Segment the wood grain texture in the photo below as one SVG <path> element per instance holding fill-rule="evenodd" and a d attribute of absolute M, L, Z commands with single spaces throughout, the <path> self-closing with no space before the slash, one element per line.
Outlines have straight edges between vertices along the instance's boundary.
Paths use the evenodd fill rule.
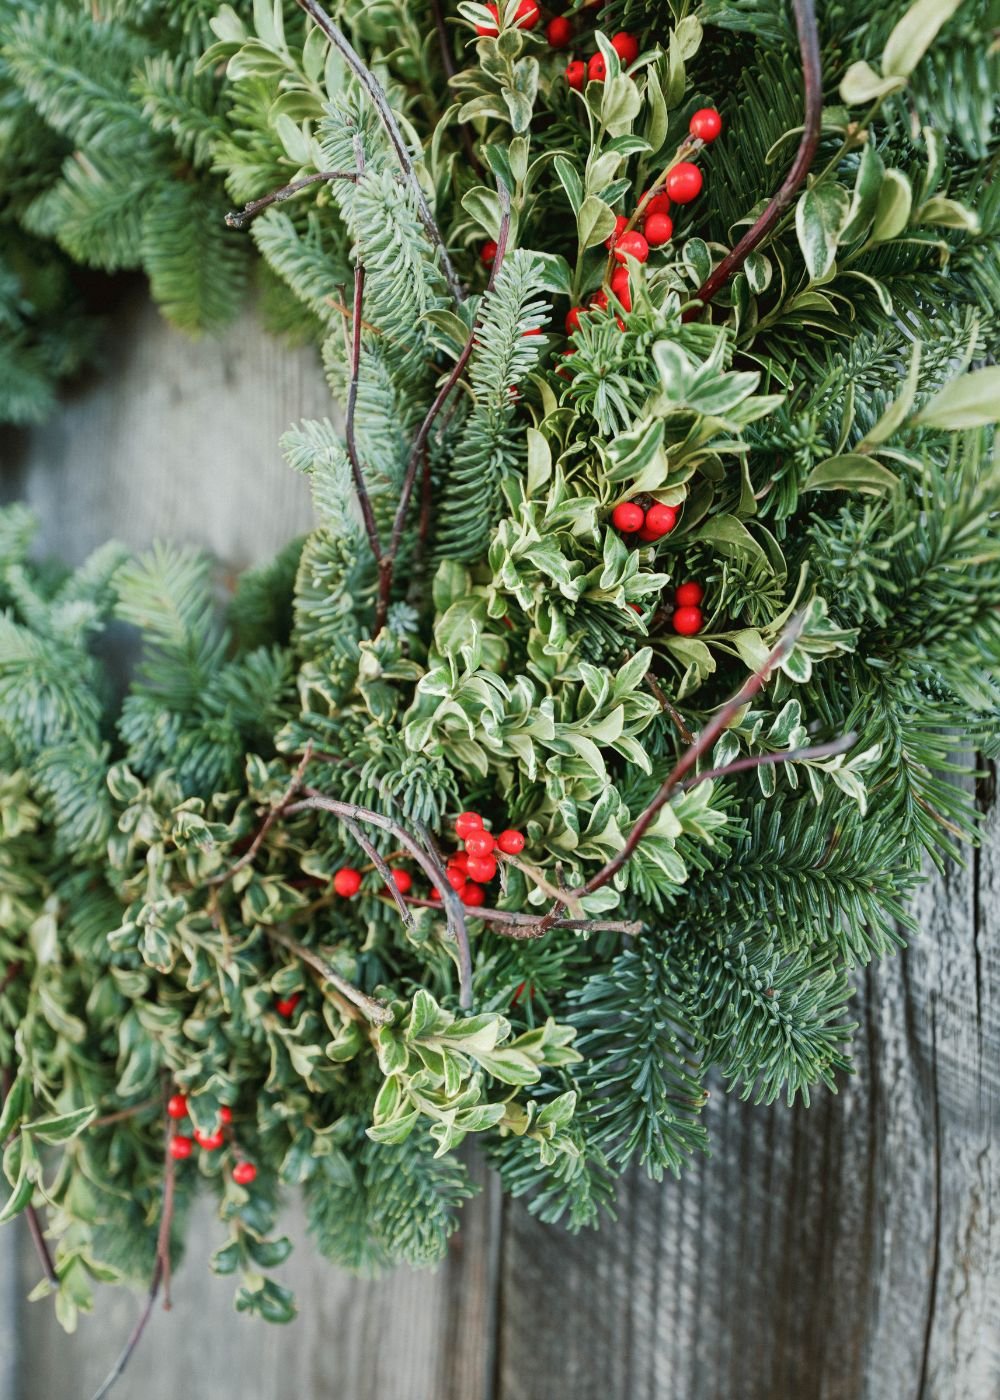
<path fill-rule="evenodd" d="M 476 1169 L 485 1191 L 468 1209 L 444 1271 L 359 1285 L 316 1258 L 294 1205 L 286 1226 L 299 1245 L 282 1274 L 298 1291 L 301 1318 L 288 1329 L 272 1329 L 231 1312 L 231 1281 L 212 1277 L 205 1263 L 220 1234 L 208 1208 L 199 1215 L 170 1314 L 160 1313 L 115 1395 L 121 1400 L 500 1400 L 981 1400 L 1000 1397 L 1000 1177 L 996 1149 L 1000 1027 L 1000 811 L 990 809 L 982 852 L 931 880 L 917 903 L 921 934 L 905 954 L 859 975 L 857 1074 L 808 1109 L 752 1108 L 715 1091 L 708 1112 L 714 1156 L 694 1163 L 682 1181 L 657 1186 L 635 1176 L 622 1185 L 618 1227 L 574 1238 L 539 1224 Z M 310 523 L 306 485 L 282 464 L 276 440 L 292 420 L 331 412 L 315 357 L 264 340 L 248 318 L 219 345 L 191 345 L 166 331 L 144 302 L 123 309 L 107 377 L 75 397 L 55 421 L 21 439 L 4 478 L 41 512 L 45 546 L 74 561 L 111 534 L 139 547 L 158 534 L 200 542 L 233 567 L 266 557 Z M 0 1342 L 0 1400 L 87 1400 L 130 1328 L 138 1302 L 105 1289 L 77 1337 L 63 1339 L 45 1303 L 19 1305 L 20 1359 Z M 8 1259 L 15 1231 L 0 1232 L 0 1303 L 26 1291 L 38 1277 L 27 1239 L 19 1241 L 19 1279 Z"/>

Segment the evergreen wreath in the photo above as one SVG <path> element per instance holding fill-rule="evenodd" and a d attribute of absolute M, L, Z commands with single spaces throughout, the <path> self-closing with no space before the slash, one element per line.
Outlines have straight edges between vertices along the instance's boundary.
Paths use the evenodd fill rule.
<path fill-rule="evenodd" d="M 195 1191 L 213 1191 L 226 1232 L 212 1266 L 242 1277 L 235 1305 L 277 1322 L 293 1316 L 293 1297 L 271 1274 L 292 1246 L 274 1233 L 282 1187 L 301 1187 L 318 1249 L 358 1272 L 440 1261 L 471 1185 L 458 1146 L 474 1133 L 507 1187 L 545 1221 L 588 1227 L 613 1210 L 616 1177 L 636 1162 L 657 1180 L 707 1144 L 701 1114 L 711 1073 L 754 1101 L 793 1100 L 849 1068 L 853 970 L 902 945 L 923 857 L 939 862 L 977 834 L 973 805 L 951 776 L 1000 734 L 1000 476 L 990 454 L 997 407 L 1000 187 L 990 178 L 997 65 L 980 0 L 870 4 L 772 0 L 554 5 L 340 0 L 333 16 L 317 1 L 76 5 L 0 4 L 0 118 L 8 204 L 0 277 L 5 417 L 37 416 L 87 340 L 86 319 L 62 316 L 72 259 L 108 270 L 142 265 L 165 311 L 185 328 L 212 328 L 237 307 L 255 246 L 276 322 L 317 338 L 345 427 L 307 420 L 285 434 L 284 455 L 312 484 L 318 528 L 242 579 L 221 617 L 210 562 L 185 547 L 101 548 L 73 574 L 32 560 L 29 512 L 0 513 L 0 1041 L 6 1219 L 26 1213 L 60 1320 L 71 1329 L 97 1281 L 145 1280 L 148 1303 L 103 1394 L 122 1369 L 178 1253 Z M 122 621 L 141 634 L 141 658 L 122 698 L 96 643 Z"/>

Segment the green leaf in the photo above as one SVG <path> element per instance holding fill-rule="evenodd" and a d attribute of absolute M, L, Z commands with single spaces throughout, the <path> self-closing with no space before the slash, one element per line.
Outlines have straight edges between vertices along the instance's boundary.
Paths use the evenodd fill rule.
<path fill-rule="evenodd" d="M 958 431 L 990 425 L 1000 417 L 1000 366 L 991 366 L 959 377 L 944 386 L 910 422 L 916 425 L 952 431 Z"/>
<path fill-rule="evenodd" d="M 959 7 L 963 0 L 917 0 L 895 25 L 889 36 L 882 54 L 882 68 L 887 75 L 908 76 L 933 42 L 940 29 Z"/>
<path fill-rule="evenodd" d="M 850 106 L 869 103 L 900 89 L 906 85 L 903 77 L 891 76 L 882 79 L 866 61 L 857 61 L 846 70 L 839 88 L 841 99 Z"/>
<path fill-rule="evenodd" d="M 873 144 L 870 140 L 863 149 L 859 164 L 846 223 L 842 231 L 842 242 L 847 243 L 863 237 L 875 215 L 879 194 L 884 174 L 884 165 Z"/>
<path fill-rule="evenodd" d="M 828 458 L 817 464 L 805 480 L 803 490 L 847 490 L 878 494 L 883 494 L 898 484 L 898 479 L 893 472 L 872 458 L 861 454 L 849 453 Z"/>
<path fill-rule="evenodd" d="M 917 341 L 914 345 L 910 365 L 900 394 L 884 413 L 859 446 L 861 450 L 884 441 L 897 431 L 911 409 L 915 398 L 919 374 L 921 355 L 921 345 Z"/>
<path fill-rule="evenodd" d="M 601 243 L 611 235 L 616 227 L 616 217 L 612 209 L 596 196 L 588 194 L 577 213 L 577 223 L 580 246 L 585 249 Z"/>
<path fill-rule="evenodd" d="M 807 190 L 797 203 L 795 220 L 798 239 L 812 282 L 821 281 L 829 271 L 835 260 L 839 237 L 847 219 L 851 201 L 848 192 L 840 185 L 831 182 L 818 184 Z"/>
<path fill-rule="evenodd" d="M 908 179 L 900 170 L 890 169 L 885 172 L 877 201 L 874 222 L 870 238 L 872 243 L 884 242 L 896 237 L 907 226 L 912 206 L 912 189 Z"/>
<path fill-rule="evenodd" d="M 934 196 L 925 202 L 918 212 L 914 222 L 958 229 L 977 234 L 980 230 L 980 220 L 975 210 L 969 208 L 958 201 L 942 196 Z"/>
<path fill-rule="evenodd" d="M 50 1144 L 64 1142 L 78 1135 L 96 1116 L 96 1106 L 89 1106 L 63 1114 L 45 1117 L 24 1125 L 21 1130 Z"/>

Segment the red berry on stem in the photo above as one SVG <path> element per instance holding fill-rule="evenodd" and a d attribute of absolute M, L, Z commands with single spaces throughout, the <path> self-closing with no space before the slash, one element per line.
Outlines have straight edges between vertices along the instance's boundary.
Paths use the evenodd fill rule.
<path fill-rule="evenodd" d="M 620 262 L 624 262 L 626 256 L 631 256 L 643 264 L 647 261 L 649 253 L 649 246 L 645 237 L 635 230 L 620 235 L 614 249 L 614 257 Z"/>
<path fill-rule="evenodd" d="M 177 1093 L 169 1098 L 167 1105 L 167 1113 L 170 1118 L 175 1119 L 180 1119 L 187 1116 L 188 1110 L 187 1099 L 183 1094 Z"/>
<path fill-rule="evenodd" d="M 612 274 L 610 283 L 612 291 L 622 306 L 627 311 L 632 311 L 632 302 L 628 269 L 624 266 L 616 268 Z"/>
<path fill-rule="evenodd" d="M 344 897 L 353 897 L 361 888 L 362 878 L 360 872 L 350 867 L 344 867 L 335 873 L 333 883 L 335 892 Z"/>
<path fill-rule="evenodd" d="M 580 316 L 585 313 L 586 308 L 579 306 L 573 306 L 567 314 L 565 321 L 565 327 L 567 335 L 573 335 L 579 330 L 580 324 Z"/>
<path fill-rule="evenodd" d="M 645 516 L 645 529 L 652 534 L 654 538 L 659 538 L 673 530 L 677 519 L 677 511 L 675 507 L 657 503 L 650 507 Z"/>
<path fill-rule="evenodd" d="M 463 889 L 460 893 L 461 902 L 471 907 L 477 907 L 485 905 L 485 893 L 481 887 L 477 884 L 470 882 Z"/>
<path fill-rule="evenodd" d="M 468 857 L 481 857 L 490 855 L 494 848 L 495 842 L 493 836 L 485 831 L 473 832 L 466 840 L 465 847 Z"/>
<path fill-rule="evenodd" d="M 467 852 L 463 850 L 455 853 L 448 858 L 448 865 L 453 866 L 463 871 L 466 869 L 469 857 Z M 470 835 L 477 834 L 473 831 Z"/>
<path fill-rule="evenodd" d="M 569 85 L 573 90 L 582 91 L 585 85 L 587 74 L 587 66 L 582 60 L 574 60 L 569 63 L 566 69 L 566 77 Z"/>
<path fill-rule="evenodd" d="M 643 214 L 646 219 L 657 214 L 668 214 L 671 207 L 670 197 L 662 190 L 658 190 L 644 207 Z M 647 191 L 641 197 L 645 199 Z"/>
<path fill-rule="evenodd" d="M 611 39 L 611 44 L 619 56 L 623 64 L 627 66 L 634 62 L 638 56 L 640 51 L 639 44 L 633 35 L 626 32 L 620 32 Z"/>
<path fill-rule="evenodd" d="M 454 864 L 449 864 L 446 870 L 446 877 L 449 884 L 453 889 L 460 892 L 463 888 L 467 881 L 467 874 L 465 869 L 461 868 Z"/>
<path fill-rule="evenodd" d="M 518 855 L 524 848 L 526 843 L 524 834 L 516 829 L 508 829 L 499 834 L 497 841 L 497 846 L 504 853 L 508 855 Z"/>
<path fill-rule="evenodd" d="M 563 16 L 555 16 L 546 27 L 546 35 L 549 45 L 556 49 L 562 49 L 568 47 L 572 40 L 573 34 L 573 27 L 570 21 Z"/>
<path fill-rule="evenodd" d="M 617 505 L 612 513 L 612 522 L 615 528 L 625 533 L 632 533 L 641 529 L 645 519 L 645 514 L 642 508 L 633 502 L 624 502 Z"/>
<path fill-rule="evenodd" d="M 483 828 L 483 819 L 478 813 L 471 811 L 463 811 L 456 820 L 455 827 L 458 838 L 464 841 L 474 830 Z"/>
<path fill-rule="evenodd" d="M 646 219 L 644 227 L 644 235 L 650 247 L 658 247 L 668 242 L 672 236 L 673 230 L 673 224 L 669 215 L 660 213 L 652 215 Z"/>
<path fill-rule="evenodd" d="M 194 1135 L 195 1141 L 204 1149 L 208 1151 L 214 1151 L 219 1149 L 224 1144 L 224 1134 L 219 1130 L 215 1130 L 211 1132 L 204 1132 L 200 1130 L 195 1130 Z"/>
<path fill-rule="evenodd" d="M 590 81 L 604 82 L 606 78 L 607 70 L 605 58 L 601 53 L 597 53 L 592 56 L 587 65 L 587 76 Z"/>
<path fill-rule="evenodd" d="M 183 1135 L 173 1135 L 170 1140 L 169 1151 L 172 1158 L 179 1161 L 187 1159 L 192 1155 L 193 1147 L 191 1138 Z"/>
<path fill-rule="evenodd" d="M 608 295 L 602 288 L 590 299 L 589 308 L 596 308 L 602 310 L 606 310 L 608 306 Z"/>
<path fill-rule="evenodd" d="M 675 590 L 675 602 L 678 607 L 697 607 L 702 602 L 704 595 L 704 590 L 701 584 L 695 581 L 690 581 L 682 584 Z"/>
<path fill-rule="evenodd" d="M 492 240 L 487 240 L 482 245 L 480 251 L 480 258 L 484 265 L 490 266 L 494 263 L 498 249 L 497 243 Z"/>
<path fill-rule="evenodd" d="M 616 218 L 616 224 L 614 232 L 605 240 L 605 247 L 610 251 L 615 245 L 619 236 L 625 231 L 629 222 L 628 217 L 619 214 Z"/>
<path fill-rule="evenodd" d="M 256 1178 L 257 1170 L 254 1164 L 248 1161 L 239 1161 L 233 1168 L 232 1174 L 235 1182 L 240 1185 L 246 1186 L 252 1184 Z"/>
<path fill-rule="evenodd" d="M 412 888 L 412 876 L 406 869 L 393 869 L 392 874 L 394 883 L 399 892 L 404 895 L 410 892 Z"/>
<path fill-rule="evenodd" d="M 703 188 L 703 177 L 699 167 L 690 162 L 681 162 L 670 171 L 666 178 L 666 189 L 670 199 L 679 204 L 685 204 L 694 200 Z"/>
<path fill-rule="evenodd" d="M 436 887 L 431 887 L 429 898 L 433 901 L 440 901 L 442 897 L 440 890 Z"/>
<path fill-rule="evenodd" d="M 713 108 L 704 108 L 695 112 L 691 118 L 689 128 L 691 135 L 705 142 L 714 141 L 722 131 L 722 120 L 720 114 Z"/>
<path fill-rule="evenodd" d="M 476 25 L 476 34 L 482 37 L 496 37 L 499 33 L 498 25 L 499 21 L 498 5 L 489 0 L 486 6 L 487 10 L 491 13 L 495 22 L 494 24 L 480 24 Z"/>
<path fill-rule="evenodd" d="M 291 1018 L 301 998 L 301 994 L 295 993 L 288 997 L 277 1000 L 275 1004 L 275 1009 L 278 1014 L 286 1019 Z"/>
<path fill-rule="evenodd" d="M 642 529 L 638 532 L 638 539 L 644 544 L 654 543 L 662 537 L 659 534 L 650 530 L 644 525 Z"/>
<path fill-rule="evenodd" d="M 536 27 L 541 17 L 539 8 L 535 0 L 521 0 L 516 12 L 514 22 L 517 27 L 530 30 Z"/>
<path fill-rule="evenodd" d="M 468 872 L 470 878 L 478 883 L 487 883 L 495 877 L 497 870 L 497 862 L 492 855 L 470 858 Z"/>
<path fill-rule="evenodd" d="M 675 631 L 682 635 L 689 636 L 694 635 L 700 631 L 703 625 L 704 618 L 701 609 L 696 606 L 683 606 L 676 609 L 673 615 L 672 623 Z"/>
<path fill-rule="evenodd" d="M 228 1106 L 224 1105 L 219 1108 L 219 1119 L 220 1123 L 227 1126 L 231 1125 L 233 1118 L 232 1109 Z"/>

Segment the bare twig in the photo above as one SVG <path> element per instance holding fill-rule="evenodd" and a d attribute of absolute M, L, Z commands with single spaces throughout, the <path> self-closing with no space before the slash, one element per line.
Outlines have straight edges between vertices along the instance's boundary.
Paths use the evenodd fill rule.
<path fill-rule="evenodd" d="M 385 860 L 356 823 L 344 818 L 343 824 L 356 842 L 368 856 L 385 883 L 388 891 L 395 901 L 404 925 L 408 928 L 412 928 L 413 920 L 402 894 L 394 882 L 393 873 Z"/>
<path fill-rule="evenodd" d="M 430 0 L 431 9 L 439 42 L 439 46 L 443 67 L 448 81 L 455 76 L 456 68 L 440 0 Z M 484 174 L 484 168 L 480 160 L 470 131 L 466 123 L 458 122 L 458 128 L 464 151 L 471 166 L 480 175 Z"/>
<path fill-rule="evenodd" d="M 365 481 L 357 446 L 355 421 L 359 384 L 362 341 L 365 268 L 359 255 L 354 272 L 354 292 L 350 344 L 350 378 L 346 408 L 345 440 L 354 483 L 370 548 L 376 563 L 381 563 L 382 553 L 376 521 Z M 359 177 L 364 171 L 364 154 L 360 137 L 355 136 L 353 144 Z"/>
<path fill-rule="evenodd" d="M 781 186 L 764 211 L 734 248 L 721 261 L 693 296 L 702 306 L 707 305 L 741 268 L 749 255 L 768 235 L 792 201 L 808 172 L 820 140 L 822 107 L 822 74 L 814 0 L 793 0 L 804 82 L 805 106 L 803 132 L 795 158 Z M 683 316 L 688 321 L 698 314 L 700 307 L 691 307 Z"/>
<path fill-rule="evenodd" d="M 682 716 L 669 699 L 652 672 L 647 672 L 645 678 L 646 683 L 663 710 L 668 714 L 680 733 L 682 740 L 687 744 L 693 743 L 693 738 Z"/>
<path fill-rule="evenodd" d="M 291 198 L 304 189 L 319 183 L 341 180 L 356 182 L 357 178 L 355 173 L 338 171 L 327 171 L 309 175 L 296 180 L 254 201 L 247 203 L 243 209 L 229 212 L 225 217 L 225 222 L 228 227 L 238 230 L 246 228 L 253 219 L 267 208 Z"/>
<path fill-rule="evenodd" d="M 381 1002 L 367 995 L 344 978 L 319 954 L 301 944 L 278 928 L 264 927 L 267 937 L 291 951 L 298 959 L 314 969 L 352 1006 L 361 1012 L 368 1021 L 377 1026 L 389 1025 L 393 1018 L 390 1010 Z"/>
<path fill-rule="evenodd" d="M 310 741 L 306 746 L 301 759 L 285 792 L 279 803 L 269 810 L 257 834 L 246 852 L 226 871 L 208 880 L 206 884 L 210 886 L 220 886 L 232 879 L 239 871 L 252 863 L 272 827 L 285 810 L 300 788 L 305 771 L 312 756 L 312 746 Z"/>
<path fill-rule="evenodd" d="M 590 932 L 618 932 L 635 935 L 642 932 L 645 926 L 641 920 L 606 920 L 598 918 L 556 918 L 553 923 L 545 924 L 546 916 L 497 909 L 484 906 L 478 906 L 470 908 L 470 917 L 498 925 L 493 931 L 503 936 L 519 940 L 526 940 L 542 936 L 550 928 L 566 929 Z M 417 896 L 407 896 L 408 903 L 421 907 L 436 909 L 440 907 L 436 901 Z"/>
<path fill-rule="evenodd" d="M 157 1240 L 156 1261 L 142 1311 L 113 1367 L 95 1394 L 92 1400 L 104 1400 L 125 1369 L 142 1336 L 154 1307 L 162 1285 L 168 1297 L 165 1306 L 169 1306 L 169 1275 L 170 1271 L 169 1248 L 174 1206 L 175 1164 L 170 1152 L 171 1128 L 167 1119 L 165 1134 L 163 1199 Z"/>
<path fill-rule="evenodd" d="M 417 474 L 433 424 L 459 382 L 473 352 L 486 300 L 494 288 L 505 257 L 510 227 L 510 196 L 502 181 L 497 180 L 497 188 L 501 209 L 501 220 L 496 252 L 485 296 L 465 346 L 450 374 L 439 391 L 424 420 L 412 446 L 393 524 L 389 545 L 380 561 L 379 601 L 376 614 L 375 633 L 379 632 L 384 624 L 389 605 L 394 567 Z"/>
<path fill-rule="evenodd" d="M 443 271 L 455 299 L 462 302 L 465 293 L 458 279 L 440 231 L 433 216 L 418 178 L 402 132 L 389 104 L 386 93 L 340 29 L 316 0 L 297 0 L 298 4 L 312 19 L 338 50 L 364 86 L 388 134 L 400 165 L 413 190 L 421 220 L 429 237 L 438 249 Z"/>
<path fill-rule="evenodd" d="M 125 1121 L 158 1106 L 159 1098 L 150 1098 L 138 1104 L 94 1119 L 90 1125 L 92 1128 L 108 1126 L 121 1121 Z"/>
<path fill-rule="evenodd" d="M 677 790 L 688 790 L 701 783 L 727 777 L 737 773 L 763 767 L 795 762 L 813 761 L 843 754 L 858 741 L 855 733 L 848 733 L 831 741 L 813 746 L 807 746 L 791 750 L 745 757 L 713 769 L 703 771 L 677 785 Z"/>
<path fill-rule="evenodd" d="M 449 925 L 457 945 L 459 958 L 460 1006 L 468 1010 L 472 1004 L 472 960 L 464 907 L 458 894 L 448 881 L 444 859 L 429 828 L 421 823 L 419 827 L 432 866 L 435 872 L 434 887 L 438 889 L 445 907 Z"/>

